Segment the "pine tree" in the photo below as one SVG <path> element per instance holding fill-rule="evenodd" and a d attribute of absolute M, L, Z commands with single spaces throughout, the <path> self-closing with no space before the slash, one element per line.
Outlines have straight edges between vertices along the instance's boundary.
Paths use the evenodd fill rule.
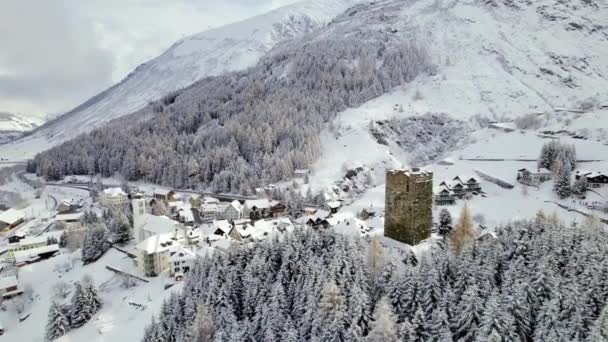
<path fill-rule="evenodd" d="M 397 330 L 397 325 L 396 320 L 387 299 L 384 296 L 376 305 L 374 312 L 374 317 L 369 334 L 367 336 L 366 341 L 371 342 L 394 342 L 399 341 Z"/>
<path fill-rule="evenodd" d="M 438 234 L 445 238 L 449 235 L 453 228 L 452 225 L 452 218 L 449 211 L 445 208 L 440 211 L 439 216 L 439 221 Z"/>
<path fill-rule="evenodd" d="M 82 260 L 84 264 L 87 264 L 95 261 L 101 257 L 110 247 L 108 240 L 108 233 L 106 227 L 102 224 L 98 223 L 90 226 L 86 229 L 82 247 Z"/>
<path fill-rule="evenodd" d="M 345 327 L 345 300 L 338 286 L 333 281 L 329 281 L 323 288 L 317 311 L 317 316 L 313 324 L 312 341 L 324 341 L 343 340 L 346 334 Z"/>
<path fill-rule="evenodd" d="M 467 205 L 465 204 L 460 214 L 460 216 L 456 225 L 450 236 L 450 244 L 455 253 L 458 254 L 468 245 L 473 242 L 476 236 L 476 233 L 469 210 Z"/>
<path fill-rule="evenodd" d="M 561 158 L 557 159 L 554 165 L 553 171 L 554 173 L 554 192 L 562 199 L 569 197 L 572 191 L 571 188 L 571 173 L 570 166 L 564 163 L 563 155 L 560 153 Z"/>
<path fill-rule="evenodd" d="M 61 307 L 57 303 L 53 301 L 49 309 L 45 334 L 45 341 L 49 342 L 54 340 L 66 334 L 70 329 L 70 324 L 68 319 L 65 315 Z"/>
<path fill-rule="evenodd" d="M 128 241 L 130 237 L 130 229 L 131 229 L 129 221 L 126 215 L 123 212 L 119 211 L 113 215 L 114 219 L 112 223 L 113 241 L 117 243 L 124 243 Z"/>
<path fill-rule="evenodd" d="M 588 182 L 585 176 L 581 176 L 580 178 L 574 181 L 572 188 L 572 193 L 580 197 L 584 196 L 588 188 Z"/>

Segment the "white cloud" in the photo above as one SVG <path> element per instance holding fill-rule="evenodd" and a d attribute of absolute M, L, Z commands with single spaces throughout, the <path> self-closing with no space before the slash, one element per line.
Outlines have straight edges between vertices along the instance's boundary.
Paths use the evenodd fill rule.
<path fill-rule="evenodd" d="M 98 1 L 66 0 L 41 1 L 26 0 L 0 0 L 0 111 L 7 111 L 36 116 L 59 113 L 68 110 L 121 79 L 137 65 L 158 55 L 181 37 L 256 15 L 295 1 L 291 0 L 234 0 L 230 1 L 204 0 L 111 0 Z"/>

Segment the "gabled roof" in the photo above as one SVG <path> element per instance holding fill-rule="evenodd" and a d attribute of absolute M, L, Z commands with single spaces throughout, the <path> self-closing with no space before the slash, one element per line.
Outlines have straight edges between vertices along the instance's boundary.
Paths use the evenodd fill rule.
<path fill-rule="evenodd" d="M 341 204 L 341 202 L 339 201 L 330 201 L 325 204 L 330 208 L 335 209 L 336 209 L 340 208 Z"/>
<path fill-rule="evenodd" d="M 213 223 L 214 231 L 218 229 L 219 229 L 225 233 L 223 234 L 228 234 L 232 228 L 232 226 L 228 220 L 214 220 Z"/>
<path fill-rule="evenodd" d="M 249 200 L 245 201 L 245 207 L 249 208 L 250 209 L 256 208 L 261 209 L 266 209 L 270 208 L 270 202 L 266 199 L 259 199 L 255 200 Z"/>
<path fill-rule="evenodd" d="M 170 233 L 165 233 L 163 234 L 157 234 L 149 237 L 143 241 L 137 244 L 136 248 L 149 254 L 160 253 L 168 250 L 176 246 L 177 246 L 177 241 L 173 240 L 176 234 Z"/>
<path fill-rule="evenodd" d="M 149 232 L 153 234 L 160 234 L 172 232 L 177 224 L 177 222 L 165 216 L 157 216 L 149 214 L 145 214 L 144 219 L 144 223 L 142 227 L 142 230 Z"/>
<path fill-rule="evenodd" d="M 0 222 L 3 222 L 12 225 L 20 221 L 21 220 L 25 219 L 25 214 L 21 211 L 12 208 L 0 213 Z"/>
<path fill-rule="evenodd" d="M 185 261 L 192 260 L 196 259 L 196 255 L 194 252 L 187 248 L 186 248 L 179 245 L 172 247 L 169 251 L 169 257 L 171 261 L 171 262 L 180 261 Z"/>
<path fill-rule="evenodd" d="M 154 192 L 155 195 L 159 195 L 164 196 L 170 195 L 168 194 L 172 192 L 172 191 L 168 189 L 156 189 Z"/>

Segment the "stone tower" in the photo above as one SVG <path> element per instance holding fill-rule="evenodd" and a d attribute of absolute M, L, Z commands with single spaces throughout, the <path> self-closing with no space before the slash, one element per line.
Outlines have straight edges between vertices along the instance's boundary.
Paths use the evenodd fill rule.
<path fill-rule="evenodd" d="M 432 184 L 433 172 L 421 171 L 418 167 L 411 170 L 392 170 L 386 172 L 385 209 L 384 235 L 398 241 L 411 245 L 415 245 L 431 236 L 432 218 L 432 203 L 433 195 Z"/>
<path fill-rule="evenodd" d="M 132 199 L 133 215 L 133 232 L 132 234 L 137 244 L 143 240 L 143 233 L 142 229 L 145 223 L 146 219 L 146 199 Z"/>

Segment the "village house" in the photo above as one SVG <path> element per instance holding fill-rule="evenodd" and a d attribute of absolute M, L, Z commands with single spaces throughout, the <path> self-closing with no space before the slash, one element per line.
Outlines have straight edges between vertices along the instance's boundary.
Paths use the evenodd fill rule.
<path fill-rule="evenodd" d="M 57 206 L 57 210 L 59 214 L 67 214 L 72 212 L 76 210 L 80 207 L 80 205 L 70 200 L 64 200 Z"/>
<path fill-rule="evenodd" d="M 156 189 L 153 194 L 154 199 L 162 201 L 166 203 L 171 202 L 175 200 L 175 192 L 167 189 Z"/>
<path fill-rule="evenodd" d="M 21 211 L 10 208 L 4 212 L 0 213 L 0 230 L 8 230 L 12 229 L 16 227 L 25 221 L 25 214 Z"/>
<path fill-rule="evenodd" d="M 436 205 L 451 205 L 455 204 L 456 198 L 453 191 L 451 190 L 447 187 L 442 185 L 435 188 L 434 194 L 434 201 Z"/>
<path fill-rule="evenodd" d="M 376 209 L 371 205 L 367 208 L 365 208 L 361 210 L 358 215 L 358 218 L 362 220 L 367 220 L 372 217 L 375 217 L 376 215 Z"/>
<path fill-rule="evenodd" d="M 580 170 L 575 173 L 575 179 L 580 179 L 581 177 L 585 177 L 587 181 L 589 188 L 601 188 L 608 185 L 608 176 L 602 173 L 598 172 L 594 172 L 588 171 Z"/>
<path fill-rule="evenodd" d="M 119 187 L 115 187 L 113 188 L 104 189 L 104 190 L 100 192 L 98 201 L 99 200 L 100 204 L 106 207 L 119 206 L 127 203 L 129 199 L 127 194 Z"/>
<path fill-rule="evenodd" d="M 212 223 L 213 230 L 213 234 L 222 237 L 226 238 L 230 238 L 236 241 L 240 241 L 243 239 L 236 228 L 227 220 L 217 220 Z"/>
<path fill-rule="evenodd" d="M 523 184 L 530 185 L 537 185 L 541 183 L 551 179 L 551 171 L 545 168 L 539 168 L 535 170 L 530 170 L 526 168 L 518 169 L 517 177 L 517 181 Z"/>
<path fill-rule="evenodd" d="M 249 224 L 245 225 L 234 226 L 243 240 L 251 242 L 257 242 L 265 240 L 277 235 L 293 231 L 294 226 L 290 219 L 286 217 L 266 220 L 258 220 L 252 225 Z"/>
<path fill-rule="evenodd" d="M 337 213 L 341 206 L 341 202 L 339 201 L 329 201 L 325 203 L 325 210 L 326 210 L 333 214 Z"/>
<path fill-rule="evenodd" d="M 439 185 L 439 187 L 443 187 L 447 189 L 452 193 L 453 197 L 460 199 L 465 198 L 467 194 L 467 191 L 464 184 L 458 180 L 454 180 L 450 181 L 442 181 Z"/>
<path fill-rule="evenodd" d="M 270 202 L 266 199 L 258 199 L 256 200 L 246 200 L 244 206 L 243 211 L 243 215 L 253 220 L 256 220 L 269 217 L 270 213 Z"/>
<path fill-rule="evenodd" d="M 271 200 L 269 204 L 270 208 L 270 216 L 276 218 L 284 216 L 287 214 L 287 207 L 284 203 L 274 200 L 272 202 Z"/>
<path fill-rule="evenodd" d="M 23 293 L 23 290 L 19 287 L 19 283 L 18 279 L 16 275 L 11 275 L 0 278 L 0 296 L 4 299 L 8 299 Z"/>
<path fill-rule="evenodd" d="M 196 254 L 190 249 L 185 247 L 179 246 L 175 246 L 169 250 L 169 270 L 170 276 L 174 278 L 178 281 L 183 279 L 183 278 L 189 271 L 193 269 L 196 258 Z"/>
<path fill-rule="evenodd" d="M 194 215 L 191 208 L 184 208 L 180 210 L 179 209 L 178 216 L 179 222 L 180 222 L 187 226 L 193 226 L 194 224 Z"/>
<path fill-rule="evenodd" d="M 304 224 L 315 229 L 320 227 L 327 228 L 330 226 L 330 222 L 327 220 L 331 214 L 329 211 L 321 210 L 317 210 L 314 215 L 304 216 L 298 219 L 299 223 Z"/>
<path fill-rule="evenodd" d="M 311 216 L 315 214 L 316 213 L 318 209 L 316 208 L 310 207 L 307 207 L 303 208 L 303 215 L 307 216 Z"/>

